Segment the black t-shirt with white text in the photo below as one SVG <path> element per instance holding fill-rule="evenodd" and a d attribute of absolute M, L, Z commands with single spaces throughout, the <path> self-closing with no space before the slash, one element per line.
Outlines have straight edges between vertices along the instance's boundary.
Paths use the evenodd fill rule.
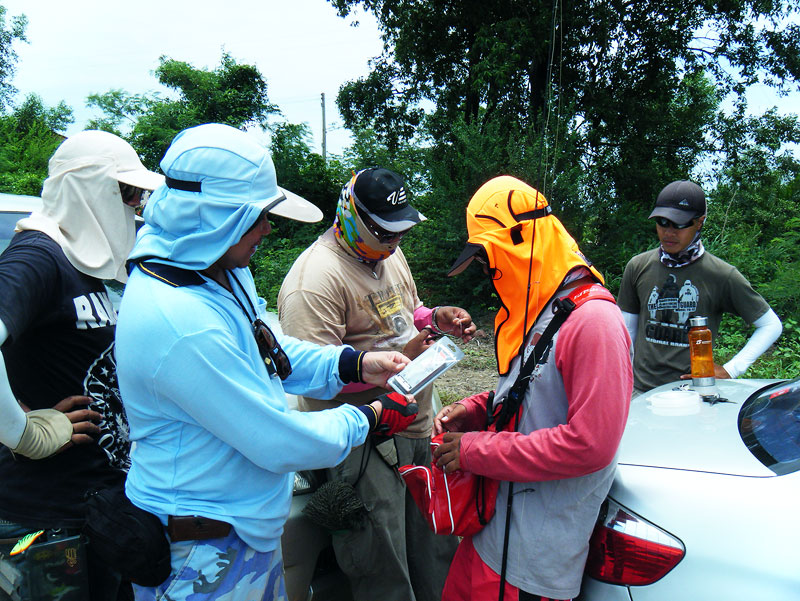
<path fill-rule="evenodd" d="M 127 420 L 119 397 L 113 344 L 117 316 L 102 281 L 82 273 L 73 267 L 57 243 L 40 231 L 25 231 L 15 235 L 6 251 L 0 257 L 0 317 L 10 334 L 1 348 L 14 396 L 31 409 L 50 408 L 68 396 L 83 395 L 93 398 L 90 408 L 102 414 L 101 432 L 96 443 L 77 445 L 47 459 L 35 461 L 14 455 L 4 446 L 0 451 L 0 518 L 36 527 L 77 527 L 83 523 L 83 498 L 87 490 L 112 485 L 122 481 L 129 466 L 129 443 Z"/>

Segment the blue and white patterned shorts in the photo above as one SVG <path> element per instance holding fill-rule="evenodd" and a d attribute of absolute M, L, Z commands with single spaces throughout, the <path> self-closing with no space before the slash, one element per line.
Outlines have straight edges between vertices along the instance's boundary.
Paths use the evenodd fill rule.
<path fill-rule="evenodd" d="M 274 551 L 264 553 L 255 551 L 240 539 L 233 529 L 227 537 L 207 540 L 176 542 L 171 544 L 171 573 L 169 578 L 158 587 L 143 587 L 134 585 L 135 601 L 286 601 L 282 558 L 280 547 Z"/>

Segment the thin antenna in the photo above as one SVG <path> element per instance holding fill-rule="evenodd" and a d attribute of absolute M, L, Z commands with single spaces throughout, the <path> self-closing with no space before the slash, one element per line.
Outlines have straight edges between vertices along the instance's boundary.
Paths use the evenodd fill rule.
<path fill-rule="evenodd" d="M 327 165 L 326 154 L 326 149 L 327 145 L 326 138 L 326 126 L 325 103 L 325 94 L 324 91 L 321 95 L 322 122 L 322 152 L 323 164 Z"/>
<path fill-rule="evenodd" d="M 542 175 L 542 193 L 547 196 L 547 176 L 549 169 L 549 158 L 547 137 L 549 130 L 549 125 L 552 109 L 552 78 L 555 50 L 557 14 L 559 4 L 558 0 L 553 0 L 552 13 L 551 40 L 550 53 L 548 62 L 545 101 L 547 107 L 546 112 L 545 123 L 542 134 L 542 154 L 544 154 L 544 167 Z M 555 155 L 553 158 L 553 166 L 555 166 Z M 556 129 L 558 129 L 558 123 L 556 123 Z"/>

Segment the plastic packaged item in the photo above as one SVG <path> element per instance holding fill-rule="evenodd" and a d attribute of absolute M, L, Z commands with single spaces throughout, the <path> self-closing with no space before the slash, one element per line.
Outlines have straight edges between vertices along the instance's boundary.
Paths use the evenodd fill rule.
<path fill-rule="evenodd" d="M 428 385 L 463 358 L 464 354 L 449 338 L 444 337 L 438 340 L 406 366 L 401 372 L 389 378 L 387 383 L 397 392 L 404 395 L 414 395 Z"/>
<path fill-rule="evenodd" d="M 694 386 L 710 386 L 715 384 L 714 367 L 712 347 L 712 335 L 707 323 L 707 317 L 692 317 L 690 321 L 690 329 L 688 333 L 690 356 L 691 373 Z"/>
<path fill-rule="evenodd" d="M 10 599 L 14 601 L 85 601 L 89 598 L 86 555 L 85 550 L 86 539 L 80 534 L 70 535 L 57 531 L 46 531 L 45 535 L 39 537 L 23 551 L 12 556 L 5 551 L 0 551 L 0 599 Z"/>

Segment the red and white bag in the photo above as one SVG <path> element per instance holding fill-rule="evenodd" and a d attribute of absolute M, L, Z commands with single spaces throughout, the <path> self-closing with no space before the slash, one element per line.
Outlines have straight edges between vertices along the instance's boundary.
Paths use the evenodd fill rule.
<path fill-rule="evenodd" d="M 432 461 L 431 466 L 406 465 L 398 469 L 417 505 L 434 533 L 445 535 L 469 536 L 480 531 L 494 514 L 499 481 L 459 470 L 448 475 Z M 442 435 L 436 435 L 431 442 L 431 453 L 442 441 Z"/>
<path fill-rule="evenodd" d="M 402 466 L 399 470 L 412 496 L 432 530 L 437 534 L 467 536 L 478 533 L 494 514 L 499 481 L 494 479 L 459 470 L 447 475 L 432 460 L 431 467 L 410 465 Z M 516 381 L 502 404 L 499 414 L 494 409 L 491 396 L 487 396 L 487 411 L 491 410 L 495 417 L 488 429 L 494 432 L 497 428 L 504 430 L 510 427 L 513 415 L 518 421 L 522 408 L 521 402 L 529 382 L 528 378 L 558 329 L 573 310 L 589 300 L 598 299 L 614 302 L 614 297 L 600 285 L 591 284 L 574 289 L 565 299 L 557 300 L 557 311 L 522 367 Z M 431 453 L 442 441 L 442 435 L 436 435 L 431 442 Z M 511 429 L 516 429 L 515 422 Z"/>

